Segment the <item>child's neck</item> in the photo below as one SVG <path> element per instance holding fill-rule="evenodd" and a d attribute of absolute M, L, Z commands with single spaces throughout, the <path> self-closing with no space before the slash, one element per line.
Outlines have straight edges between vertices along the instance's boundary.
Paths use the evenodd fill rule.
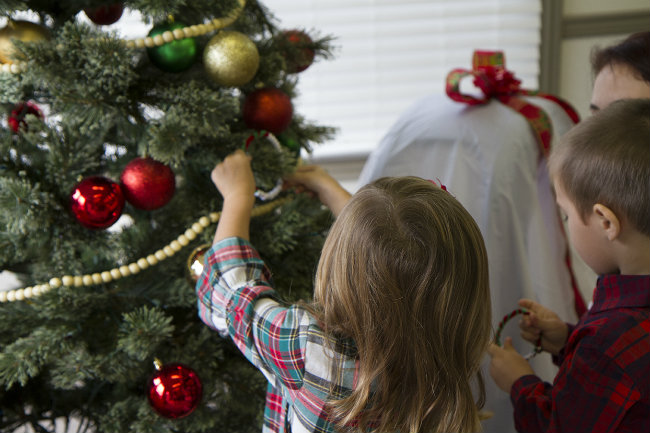
<path fill-rule="evenodd" d="M 635 232 L 623 238 L 624 242 L 619 245 L 619 254 L 620 273 L 624 275 L 645 275 L 650 274 L 650 237 L 635 231 Z"/>

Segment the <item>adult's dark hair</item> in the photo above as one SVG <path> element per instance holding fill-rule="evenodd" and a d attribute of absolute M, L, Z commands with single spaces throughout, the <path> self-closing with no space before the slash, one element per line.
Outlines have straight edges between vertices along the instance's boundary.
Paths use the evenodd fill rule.
<path fill-rule="evenodd" d="M 650 84 L 650 32 L 646 31 L 632 34 L 620 43 L 604 48 L 597 48 L 592 51 L 591 60 L 593 73 L 596 75 L 606 66 L 619 65 L 627 65 L 633 70 L 635 75 Z"/>

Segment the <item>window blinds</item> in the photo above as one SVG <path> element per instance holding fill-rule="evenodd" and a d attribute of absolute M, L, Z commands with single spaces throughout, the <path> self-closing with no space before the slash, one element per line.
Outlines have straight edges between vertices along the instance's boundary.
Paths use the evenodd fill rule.
<path fill-rule="evenodd" d="M 379 141 L 388 128 L 407 107 L 424 94 L 444 93 L 446 75 L 453 68 L 471 68 L 471 57 L 475 49 L 504 50 L 507 68 L 514 72 L 525 88 L 536 89 L 538 84 L 541 19 L 541 0 L 261 0 L 277 18 L 279 26 L 284 29 L 298 28 L 319 36 L 334 36 L 334 59 L 318 61 L 299 75 L 299 97 L 294 101 L 295 109 L 308 119 L 319 124 L 337 127 L 338 132 L 332 141 L 314 148 L 315 158 L 344 158 L 352 156 L 365 156 Z"/>

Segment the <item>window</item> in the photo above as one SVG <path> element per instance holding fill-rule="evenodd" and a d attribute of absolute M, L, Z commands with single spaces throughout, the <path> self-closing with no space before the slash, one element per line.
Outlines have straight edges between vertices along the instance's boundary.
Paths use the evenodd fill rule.
<path fill-rule="evenodd" d="M 339 131 L 332 142 L 314 148 L 314 158 L 333 158 L 364 157 L 379 141 L 389 127 L 408 106 L 425 94 L 444 93 L 446 75 L 453 68 L 470 68 L 474 49 L 504 50 L 507 67 L 522 81 L 522 87 L 536 90 L 538 82 L 541 30 L 541 0 L 262 0 L 279 21 L 279 26 L 284 29 L 298 28 L 320 36 L 330 35 L 335 37 L 334 59 L 316 62 L 299 76 L 299 96 L 295 102 L 295 109 L 308 119 L 319 124 L 338 127 Z"/>

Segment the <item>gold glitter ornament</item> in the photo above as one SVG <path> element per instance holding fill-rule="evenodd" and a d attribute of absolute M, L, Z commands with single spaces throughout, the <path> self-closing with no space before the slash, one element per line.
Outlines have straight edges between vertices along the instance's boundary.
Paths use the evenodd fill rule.
<path fill-rule="evenodd" d="M 233 87 L 242 85 L 248 83 L 255 75 L 259 66 L 259 54 L 256 46 L 252 40 L 244 34 L 236 31 L 221 31 L 210 39 L 204 50 L 203 57 L 203 61 L 205 69 L 210 78 L 220 85 Z"/>
<path fill-rule="evenodd" d="M 191 284 L 196 284 L 203 270 L 205 253 L 208 251 L 211 246 L 210 244 L 203 244 L 194 249 L 188 258 L 187 262 L 188 278 Z"/>
<path fill-rule="evenodd" d="M 5 63 L 13 63 L 15 59 L 11 58 L 15 55 L 15 48 L 12 39 L 16 39 L 25 42 L 36 42 L 46 40 L 50 38 L 50 33 L 48 29 L 41 25 L 27 21 L 15 20 L 17 21 L 9 20 L 6 26 L 0 29 L 0 62 Z"/>

